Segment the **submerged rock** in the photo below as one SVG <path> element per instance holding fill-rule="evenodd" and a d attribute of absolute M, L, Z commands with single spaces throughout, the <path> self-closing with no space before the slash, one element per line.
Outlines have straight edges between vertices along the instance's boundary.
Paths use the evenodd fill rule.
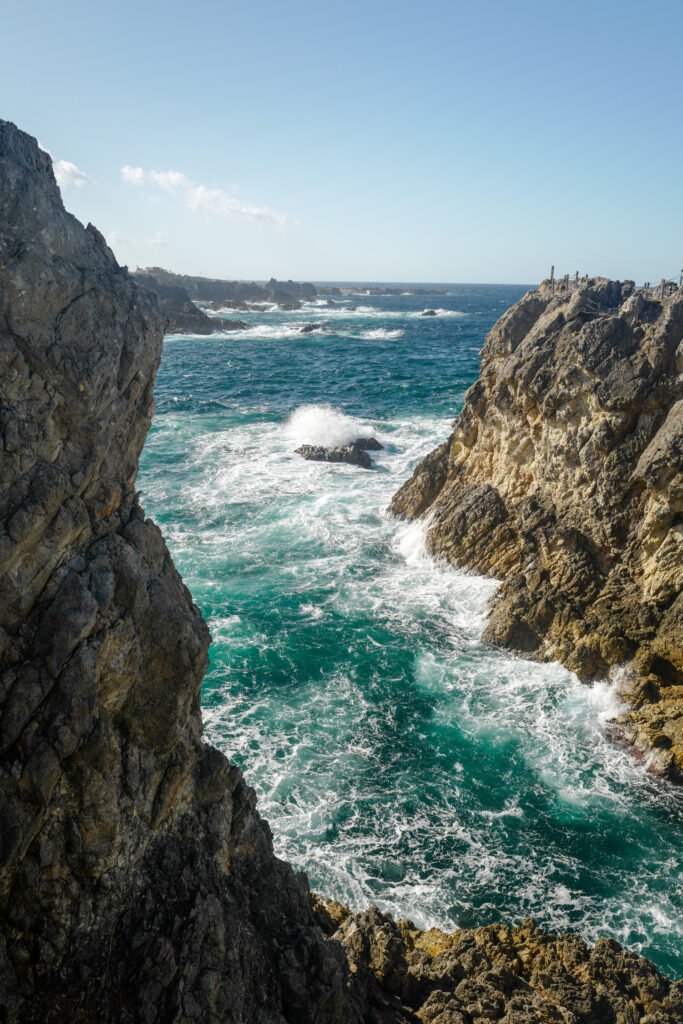
<path fill-rule="evenodd" d="M 423 311 L 420 315 L 423 317 L 428 317 L 437 316 L 437 311 L 434 309 L 428 309 Z"/>
<path fill-rule="evenodd" d="M 316 323 L 306 325 L 300 329 L 300 334 L 309 334 L 322 329 L 322 324 Z"/>
<path fill-rule="evenodd" d="M 638 749 L 648 751 L 648 767 L 675 780 L 683 779 L 683 398 L 683 288 L 660 301 L 635 290 L 633 283 L 595 278 L 555 295 L 547 282 L 527 294 L 501 318 L 488 335 L 482 354 L 480 378 L 469 391 L 451 437 L 422 462 L 392 500 L 392 513 L 412 518 L 429 513 L 428 550 L 459 565 L 502 580 L 485 634 L 488 640 L 541 660 L 559 660 L 586 681 L 613 674 L 622 696 L 633 708 L 620 719 L 620 734 Z"/>

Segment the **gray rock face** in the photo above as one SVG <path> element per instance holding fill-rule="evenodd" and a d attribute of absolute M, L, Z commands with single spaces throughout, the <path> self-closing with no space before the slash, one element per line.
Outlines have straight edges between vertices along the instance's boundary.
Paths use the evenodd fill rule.
<path fill-rule="evenodd" d="M 147 267 L 141 273 L 152 275 L 160 282 L 168 286 L 179 286 L 193 299 L 214 301 L 224 306 L 230 303 L 243 303 L 272 302 L 297 308 L 302 300 L 310 300 L 318 294 L 318 288 L 307 282 L 302 283 L 291 281 L 281 282 L 272 278 L 265 284 L 250 282 L 219 280 L 196 276 L 175 274 L 160 267 Z"/>
<path fill-rule="evenodd" d="M 134 276 L 137 283 L 150 290 L 156 295 L 161 312 L 166 316 L 166 332 L 174 333 L 210 334 L 216 331 L 219 326 L 215 319 L 209 317 L 193 303 L 186 290 L 178 285 L 168 283 L 156 275 L 137 271 Z M 220 322 L 221 329 L 227 328 Z"/>
<path fill-rule="evenodd" d="M 355 916 L 336 905 L 313 903 L 306 880 L 273 856 L 270 831 L 256 811 L 254 794 L 224 756 L 201 741 L 200 684 L 207 663 L 208 631 L 176 571 L 159 529 L 143 515 L 135 491 L 136 465 L 153 410 L 153 384 L 161 350 L 163 323 L 155 297 L 118 266 L 99 233 L 64 212 L 49 159 L 32 138 L 0 120 L 0 1019 L 6 1024 L 342 1024 L 501 1019 L 507 1023 L 559 1021 L 671 1022 L 683 1020 L 681 985 L 673 985 L 644 960 L 608 942 L 590 951 L 575 937 L 554 940 L 531 928 L 425 934 L 374 909 Z M 659 449 L 651 449 L 648 465 L 658 466 Z"/>
<path fill-rule="evenodd" d="M 155 299 L 119 267 L 100 234 L 64 212 L 48 156 L 11 124 L 0 122 L 0 349 L 1 370 L 0 561 L 0 1020 L 230 1021 L 339 1019 L 345 962 L 338 946 L 324 941 L 312 918 L 306 890 L 272 854 L 270 832 L 256 812 L 253 794 L 223 756 L 201 743 L 200 684 L 207 663 L 208 631 L 180 578 L 157 527 L 145 517 L 134 492 L 137 463 L 153 410 L 153 385 L 161 350 L 163 322 Z"/>

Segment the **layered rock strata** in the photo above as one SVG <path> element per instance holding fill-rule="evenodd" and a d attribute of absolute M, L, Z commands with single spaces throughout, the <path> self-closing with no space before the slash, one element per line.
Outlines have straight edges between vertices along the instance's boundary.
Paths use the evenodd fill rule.
<path fill-rule="evenodd" d="M 138 458 L 149 425 L 164 322 L 155 298 L 119 267 L 96 228 L 84 228 L 63 209 L 48 156 L 26 134 L 0 120 L 0 917 L 0 1019 L 7 1024 L 217 1024 L 331 1024 L 523 1022 L 671 1022 L 683 1020 L 683 992 L 641 958 L 607 941 L 590 950 L 578 937 L 544 937 L 532 923 L 445 935 L 394 922 L 374 909 L 354 916 L 336 905 L 313 903 L 306 879 L 273 856 L 270 831 L 256 811 L 254 795 L 229 760 L 201 740 L 200 685 L 207 661 L 208 631 L 174 567 L 160 531 L 143 513 L 134 490 Z"/>
<path fill-rule="evenodd" d="M 548 282 L 528 293 L 491 329 L 482 351 L 480 377 L 468 392 L 450 438 L 423 460 L 393 499 L 390 511 L 405 518 L 428 517 L 427 544 L 431 554 L 503 582 L 494 599 L 484 638 L 539 660 L 559 660 L 586 681 L 611 676 L 629 707 L 614 730 L 644 756 L 650 769 L 681 782 L 683 775 L 683 288 L 661 300 L 634 288 L 633 283 L 594 278 L 555 294 Z"/>

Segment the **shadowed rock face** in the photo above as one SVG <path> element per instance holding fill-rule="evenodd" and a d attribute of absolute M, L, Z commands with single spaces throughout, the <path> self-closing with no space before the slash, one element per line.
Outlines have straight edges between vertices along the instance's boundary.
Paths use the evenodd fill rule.
<path fill-rule="evenodd" d="M 605 942 L 591 951 L 576 937 L 551 939 L 532 927 L 424 934 L 373 909 L 354 916 L 336 905 L 313 904 L 306 879 L 273 856 L 270 832 L 256 811 L 253 793 L 223 755 L 201 742 L 200 685 L 207 661 L 208 631 L 173 565 L 159 529 L 145 517 L 134 492 L 138 458 L 150 421 L 163 326 L 155 298 L 119 267 L 97 230 L 83 227 L 63 209 L 49 159 L 29 136 L 0 120 L 0 905 L 0 1021 L 19 1024 L 216 1024 L 351 1024 L 410 1021 L 439 1022 L 636 1022 L 648 1012 L 658 1024 L 683 1020 L 681 985 L 673 985 L 644 960 Z"/>
<path fill-rule="evenodd" d="M 88 1011 L 97 1020 L 256 1020 L 265 1007 L 279 1007 L 293 1019 L 339 1019 L 343 958 L 338 947 L 324 941 L 313 923 L 306 888 L 272 854 L 269 830 L 255 812 L 253 794 L 223 756 L 201 743 L 200 684 L 207 664 L 208 630 L 175 569 L 159 529 L 143 515 L 134 488 L 138 459 L 153 413 L 153 385 L 161 350 L 163 321 L 154 298 L 120 268 L 99 233 L 64 212 L 48 156 L 11 124 L 0 122 L 0 355 L 2 459 L 0 473 L 0 975 L 0 1020 L 75 1020 Z"/>
<path fill-rule="evenodd" d="M 421 463 L 394 497 L 391 512 L 411 518 L 428 514 L 428 548 L 457 565 L 502 579 L 484 637 L 539 660 L 559 660 L 587 681 L 612 674 L 631 710 L 620 718 L 616 732 L 646 754 L 649 769 L 681 782 L 683 778 L 683 343 L 683 289 L 660 301 L 647 298 L 627 283 L 597 278 L 553 296 L 547 282 L 511 308 L 489 333 L 482 354 L 480 377 L 467 396 L 451 437 Z"/>

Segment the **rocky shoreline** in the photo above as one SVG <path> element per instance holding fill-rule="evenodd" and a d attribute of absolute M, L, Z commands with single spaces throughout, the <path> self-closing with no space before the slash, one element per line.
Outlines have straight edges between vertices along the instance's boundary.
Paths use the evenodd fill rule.
<path fill-rule="evenodd" d="M 454 564 L 503 581 L 493 602 L 484 638 L 534 659 L 560 661 L 586 681 L 610 677 L 629 708 L 614 725 L 614 735 L 630 745 L 651 772 L 683 782 L 683 288 L 660 299 L 627 283 L 594 277 L 557 292 L 548 280 L 525 296 L 502 317 L 488 335 L 482 352 L 480 378 L 468 392 L 450 438 L 422 462 L 392 500 L 391 513 L 408 518 L 426 517 L 428 551 Z"/>
<path fill-rule="evenodd" d="M 564 1024 L 667 1024 L 683 1019 L 683 984 L 670 982 L 643 958 L 603 939 L 591 950 L 578 936 L 546 936 L 532 922 L 452 933 L 424 932 L 372 909 L 356 914 L 312 897 L 307 880 L 274 856 L 270 830 L 258 813 L 253 792 L 227 758 L 201 740 L 200 690 L 208 659 L 209 632 L 174 566 L 162 535 L 140 506 L 135 486 L 139 456 L 150 424 L 165 321 L 154 295 L 117 263 L 101 234 L 65 212 L 47 153 L 11 123 L 0 120 L 0 437 L 0 1019 L 7 1024 L 197 1024 L 387 1024 L 391 1022 Z"/>
<path fill-rule="evenodd" d="M 210 317 L 192 301 L 187 291 L 181 286 L 167 281 L 157 274 L 135 271 L 134 275 L 136 282 L 156 295 L 161 312 L 166 318 L 165 331 L 169 333 L 187 333 L 205 335 L 220 332 L 244 329 L 248 325 L 242 320 L 235 321 Z"/>

